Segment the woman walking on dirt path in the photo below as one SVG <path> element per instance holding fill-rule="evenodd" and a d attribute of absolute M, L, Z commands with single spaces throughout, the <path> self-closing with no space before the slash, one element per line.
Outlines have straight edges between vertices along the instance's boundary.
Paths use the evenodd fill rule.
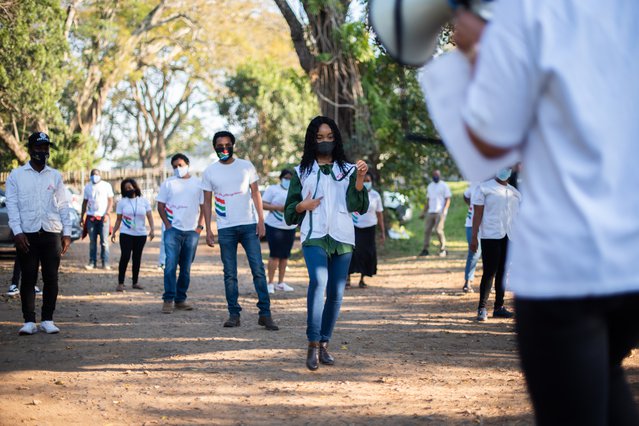
<path fill-rule="evenodd" d="M 293 172 L 284 168 L 280 174 L 280 183 L 276 185 L 271 185 L 266 189 L 262 198 L 264 209 L 270 211 L 265 220 L 266 236 L 270 250 L 268 266 L 268 292 L 273 294 L 276 290 L 281 291 L 294 291 L 294 288 L 283 282 L 288 261 L 295 238 L 295 230 L 298 225 L 287 225 L 284 219 L 284 207 Z M 278 283 L 274 284 L 275 269 L 278 269 Z"/>
<path fill-rule="evenodd" d="M 367 284 L 363 281 L 365 276 L 373 277 L 377 272 L 376 228 L 379 226 L 381 233 L 381 242 L 384 243 L 385 239 L 385 231 L 383 217 L 383 204 L 380 194 L 372 188 L 373 182 L 373 178 L 371 173 L 367 171 L 364 181 L 364 186 L 368 192 L 369 202 L 369 207 L 367 212 L 362 215 L 356 212 L 352 213 L 353 222 L 355 227 L 355 247 L 349 269 L 349 275 L 347 279 L 346 288 L 350 287 L 350 274 L 360 273 L 359 288 L 366 288 Z"/>
<path fill-rule="evenodd" d="M 117 218 L 113 230 L 111 240 L 115 242 L 117 231 L 122 227 L 120 234 L 120 242 L 121 254 L 119 262 L 118 283 L 116 291 L 125 291 L 124 281 L 125 273 L 132 256 L 132 288 L 142 290 L 142 286 L 138 284 L 138 279 L 142 254 L 147 238 L 147 231 L 150 240 L 154 239 L 154 223 L 150 203 L 141 194 L 140 188 L 134 179 L 126 178 L 121 183 L 121 193 L 122 197 L 118 203 L 116 209 Z M 150 231 L 146 228 L 145 217 L 149 224 Z"/>
<path fill-rule="evenodd" d="M 366 163 L 360 159 L 355 165 L 347 161 L 340 132 L 335 122 L 330 118 L 318 116 L 311 121 L 306 132 L 303 156 L 292 178 L 285 206 L 285 219 L 287 224 L 301 224 L 302 249 L 309 276 L 309 286 L 307 294 L 307 337 L 309 342 L 306 364 L 310 370 L 316 370 L 320 364 L 334 365 L 334 360 L 327 349 L 340 309 L 350 262 L 355 242 L 355 235 L 351 212 L 364 214 L 369 208 L 368 192 L 364 188 L 364 177 L 368 169 Z"/>

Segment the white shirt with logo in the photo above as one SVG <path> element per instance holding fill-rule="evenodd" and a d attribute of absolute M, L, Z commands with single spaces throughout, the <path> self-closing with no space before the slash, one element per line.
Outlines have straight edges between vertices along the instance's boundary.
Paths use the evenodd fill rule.
<path fill-rule="evenodd" d="M 257 223 L 257 215 L 251 195 L 250 185 L 259 179 L 255 168 L 250 161 L 237 158 L 230 164 L 225 164 L 218 162 L 209 165 L 202 175 L 202 190 L 213 192 L 213 205 L 216 216 L 217 228 L 222 229 L 237 226 Z"/>
<path fill-rule="evenodd" d="M 105 181 L 101 180 L 97 184 L 89 183 L 84 187 L 84 199 L 87 200 L 86 214 L 90 216 L 97 216 L 101 217 L 107 215 L 108 199 L 114 197 L 114 193 L 111 184 Z"/>
<path fill-rule="evenodd" d="M 200 179 L 196 177 L 192 176 L 188 178 L 181 178 L 173 176 L 163 182 L 156 200 L 165 204 L 165 211 L 168 219 L 172 226 L 181 231 L 192 231 L 196 230 L 200 213 L 200 206 L 204 203 L 204 198 Z"/>
<path fill-rule="evenodd" d="M 143 236 L 147 235 L 148 231 L 146 224 L 146 214 L 151 211 L 151 204 L 143 197 L 128 198 L 124 197 L 118 202 L 116 209 L 116 213 L 122 215 L 120 230 L 121 233 L 133 236 Z"/>
<path fill-rule="evenodd" d="M 268 186 L 262 197 L 263 202 L 264 202 L 278 206 L 284 206 L 287 198 L 288 190 L 284 189 L 281 184 Z M 284 214 L 282 211 L 270 210 L 265 218 L 265 224 L 278 229 L 287 230 L 291 230 L 296 229 L 297 225 L 287 225 L 284 219 Z"/>
<path fill-rule="evenodd" d="M 356 228 L 366 228 L 378 225 L 377 224 L 378 222 L 377 212 L 383 212 L 383 206 L 382 199 L 379 193 L 376 190 L 372 189 L 368 191 L 369 203 L 369 208 L 365 214 L 361 215 L 357 212 L 351 213 L 353 219 L 353 223 Z"/>
<path fill-rule="evenodd" d="M 495 179 L 491 179 L 480 184 L 474 192 L 472 196 L 471 203 L 477 206 L 483 206 L 484 210 L 481 224 L 479 230 L 479 237 L 483 239 L 501 239 L 508 235 L 510 238 L 510 233 L 512 225 L 519 211 L 519 207 L 521 202 L 521 195 L 517 189 L 510 185 L 501 185 Z"/>
<path fill-rule="evenodd" d="M 446 199 L 451 197 L 451 193 L 450 189 L 446 183 L 440 180 L 438 183 L 432 182 L 428 185 L 427 190 L 427 197 L 429 202 L 428 207 L 428 213 L 443 213 L 444 207 L 445 207 Z"/>

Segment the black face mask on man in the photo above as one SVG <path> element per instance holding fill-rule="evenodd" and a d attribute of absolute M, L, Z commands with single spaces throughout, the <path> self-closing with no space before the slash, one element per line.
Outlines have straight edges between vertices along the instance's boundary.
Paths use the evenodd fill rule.
<path fill-rule="evenodd" d="M 320 155 L 331 155 L 336 145 L 337 144 L 333 141 L 334 142 L 326 142 L 318 143 L 317 148 L 317 153 Z"/>
<path fill-rule="evenodd" d="M 47 152 L 32 152 L 31 155 L 31 160 L 35 162 L 37 164 L 41 166 L 42 166 L 46 165 L 46 163 L 49 157 L 49 153 Z"/>

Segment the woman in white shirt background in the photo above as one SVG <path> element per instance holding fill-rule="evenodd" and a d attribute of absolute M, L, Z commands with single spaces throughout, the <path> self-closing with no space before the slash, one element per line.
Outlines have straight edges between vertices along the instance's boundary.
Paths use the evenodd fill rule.
<path fill-rule="evenodd" d="M 150 203 L 141 194 L 140 188 L 134 179 L 126 178 L 120 184 L 122 197 L 116 207 L 117 218 L 113 230 L 111 240 L 115 242 L 117 231 L 122 227 L 120 234 L 120 242 L 121 254 L 119 263 L 117 291 L 124 291 L 124 285 L 125 273 L 130 259 L 132 258 L 132 288 L 140 290 L 144 287 L 138 284 L 138 280 L 142 254 L 147 238 L 147 232 L 151 241 L 154 237 L 154 222 Z M 148 220 L 149 226 L 149 231 L 144 220 Z"/>
<path fill-rule="evenodd" d="M 294 288 L 284 282 L 285 273 L 288 261 L 295 238 L 295 231 L 298 225 L 287 225 L 284 219 L 284 211 L 286 199 L 292 176 L 292 172 L 287 169 L 282 169 L 279 178 L 281 183 L 269 186 L 265 191 L 262 197 L 263 208 L 269 212 L 265 220 L 266 236 L 270 252 L 267 270 L 268 274 L 268 292 L 273 294 L 276 290 L 283 291 L 294 291 Z M 275 269 L 278 269 L 278 283 L 274 284 Z"/>

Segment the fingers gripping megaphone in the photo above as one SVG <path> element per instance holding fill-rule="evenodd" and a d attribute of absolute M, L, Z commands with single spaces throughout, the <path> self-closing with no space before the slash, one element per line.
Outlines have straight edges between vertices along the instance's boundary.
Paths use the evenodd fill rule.
<path fill-rule="evenodd" d="M 428 61 L 436 50 L 442 26 L 453 18 L 454 10 L 458 7 L 464 7 L 472 11 L 486 21 L 490 20 L 492 13 L 492 6 L 493 0 L 369 0 L 370 11 L 369 15 L 372 26 L 382 44 L 393 58 L 403 65 L 420 66 Z"/>

